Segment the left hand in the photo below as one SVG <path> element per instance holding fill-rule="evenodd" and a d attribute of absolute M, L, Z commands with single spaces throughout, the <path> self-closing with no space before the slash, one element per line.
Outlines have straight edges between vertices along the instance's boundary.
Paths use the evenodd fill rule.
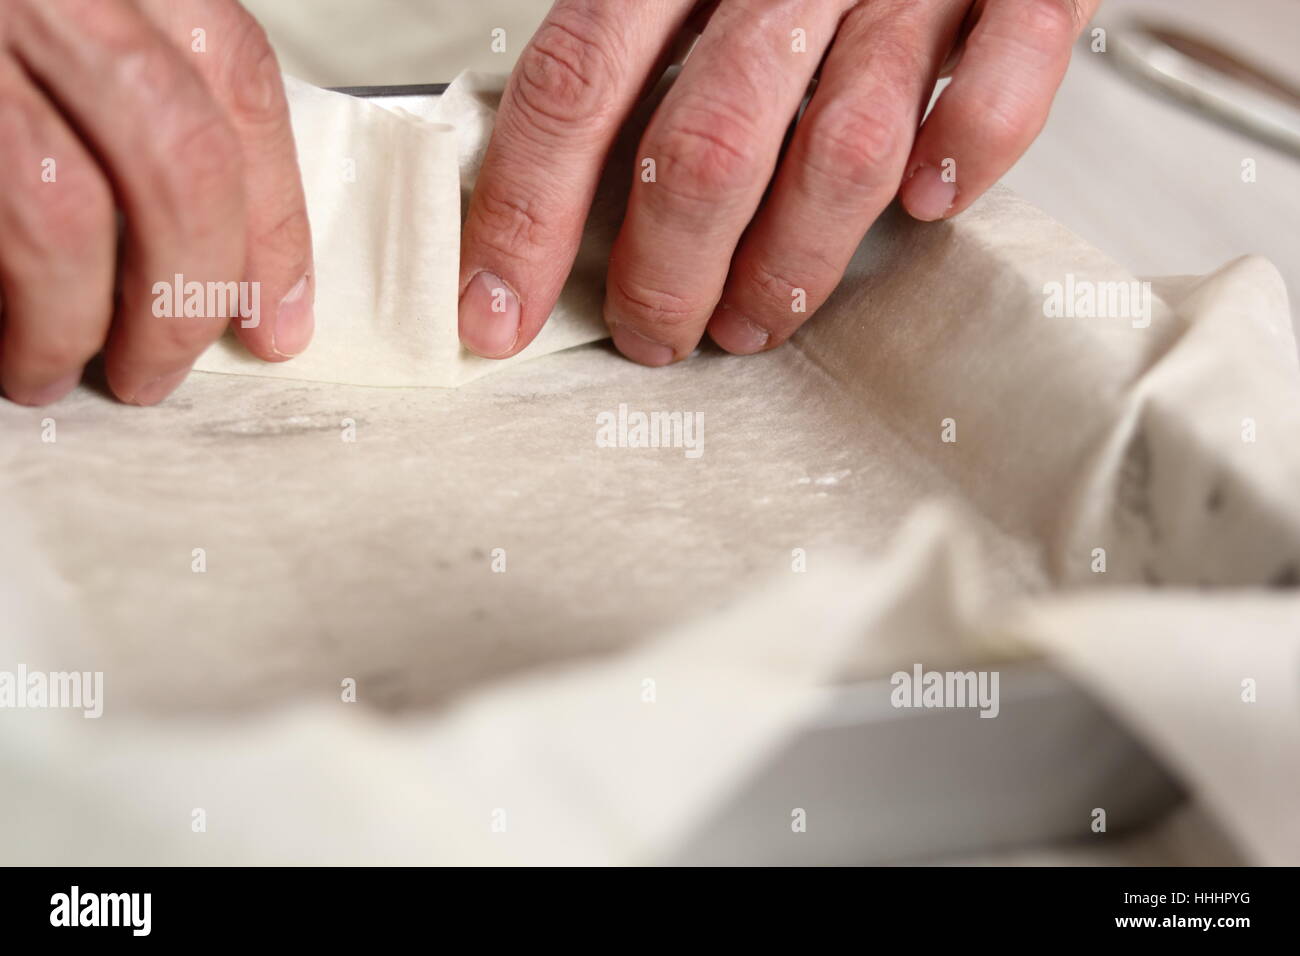
<path fill-rule="evenodd" d="M 460 330 L 463 344 L 483 357 L 504 358 L 523 350 L 544 326 L 573 263 L 586 216 L 610 148 L 643 91 L 651 86 L 680 33 L 707 15 L 701 37 L 642 138 L 627 213 L 611 255 L 604 312 L 615 344 L 627 357 L 650 366 L 665 365 L 690 355 L 705 331 L 727 351 L 746 355 L 782 344 L 832 293 L 866 230 L 896 195 L 917 220 L 939 220 L 961 213 L 1011 166 L 1039 133 L 1069 60 L 1073 43 L 1101 0 L 720 0 L 704 5 L 693 0 L 558 0 L 520 59 L 508 83 L 462 236 Z M 958 52 L 951 83 L 923 124 L 919 122 L 937 79 Z M 815 74 L 818 85 L 785 153 L 781 144 Z M 655 159 L 655 181 L 643 181 L 641 160 Z M 801 289 L 807 310 L 794 310 Z"/>

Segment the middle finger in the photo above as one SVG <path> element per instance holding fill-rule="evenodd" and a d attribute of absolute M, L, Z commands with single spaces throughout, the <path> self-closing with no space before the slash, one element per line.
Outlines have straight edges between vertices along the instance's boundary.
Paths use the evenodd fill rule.
<path fill-rule="evenodd" d="M 626 217 L 611 254 L 604 314 L 615 344 L 629 359 L 659 367 L 686 356 L 697 344 L 720 295 L 736 244 L 756 209 L 774 169 L 784 135 L 842 15 L 852 0 L 784 0 L 723 0 L 642 138 Z"/>

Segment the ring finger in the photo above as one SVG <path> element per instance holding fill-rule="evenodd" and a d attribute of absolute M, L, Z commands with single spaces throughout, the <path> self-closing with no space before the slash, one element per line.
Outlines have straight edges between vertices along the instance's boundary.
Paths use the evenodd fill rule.
<path fill-rule="evenodd" d="M 780 345 L 831 295 L 866 231 L 895 196 L 929 92 L 969 6 L 964 0 L 916 0 L 910 3 L 864 3 L 846 15 L 823 66 L 816 90 L 798 126 L 769 195 L 735 257 L 724 294 L 709 324 L 709 335 L 725 350 L 746 355 Z"/>
<path fill-rule="evenodd" d="M 13 188 L 0 189 L 0 286 L 4 300 L 4 332 L 0 355 L 0 384 L 11 401 L 39 406 L 58 400 L 76 385 L 85 362 L 99 350 L 106 336 L 111 315 L 115 259 L 115 231 L 111 190 L 96 164 L 58 114 L 12 59 L 0 56 L 0 167 Z"/>

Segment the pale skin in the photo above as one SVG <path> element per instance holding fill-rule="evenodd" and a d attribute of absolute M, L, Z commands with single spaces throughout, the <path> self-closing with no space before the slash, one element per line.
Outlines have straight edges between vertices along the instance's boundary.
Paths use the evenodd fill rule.
<path fill-rule="evenodd" d="M 313 285 L 310 233 L 282 81 L 275 58 L 258 23 L 234 0 L 3 0 L 0 9 L 0 287 L 4 306 L 0 359 L 0 385 L 9 399 L 29 406 L 53 403 L 75 386 L 87 361 L 102 349 L 109 388 L 123 401 L 146 405 L 161 401 L 182 382 L 198 355 L 230 325 L 229 316 L 158 318 L 154 313 L 154 284 L 180 274 L 189 282 L 260 282 L 262 315 L 255 328 L 236 321 L 235 330 L 251 353 L 266 361 L 282 361 L 306 348 L 313 330 Z M 194 51 L 196 24 L 205 29 L 204 52 Z M 54 180 L 41 177 L 53 159 Z"/>
<path fill-rule="evenodd" d="M 655 159 L 654 182 L 634 176 L 628 210 L 611 255 L 604 315 L 619 351 L 644 365 L 666 365 L 690 355 L 706 333 L 729 353 L 752 354 L 780 346 L 829 297 L 865 231 L 895 197 L 919 220 L 959 215 L 1012 165 L 1041 129 L 1076 38 L 1101 0 L 560 0 L 518 58 L 474 194 L 462 237 L 459 322 L 463 345 L 482 356 L 504 358 L 524 350 L 546 322 L 574 260 L 587 211 L 613 140 L 687 33 L 701 38 L 642 136 L 637 156 Z M 261 288 L 262 320 L 232 325 L 249 351 L 264 361 L 283 361 L 307 348 L 312 334 L 314 291 L 310 233 L 282 82 L 262 29 L 235 0 L 6 0 L 0 8 L 0 199 L 0 388 L 15 403 L 49 405 L 74 388 L 87 361 L 103 349 L 108 386 L 122 401 L 154 405 L 181 384 L 198 355 L 231 324 L 229 316 L 171 319 L 154 316 L 154 283 L 172 280 L 257 282 Z M 953 80 L 923 125 L 919 122 L 936 79 L 949 70 Z M 815 75 L 818 83 L 787 149 L 781 143 Z M 205 27 L 206 51 L 195 51 L 194 25 Z M 57 159 L 57 180 L 41 178 L 49 158 Z M 805 311 L 791 309 L 794 290 L 802 290 Z"/>
<path fill-rule="evenodd" d="M 1072 45 L 1101 0 L 676 0 L 559 0 L 517 61 L 474 194 L 462 238 L 460 333 L 464 345 L 484 357 L 505 358 L 524 350 L 543 327 L 569 271 L 606 154 L 636 101 L 658 74 L 681 32 L 696 28 L 701 37 L 641 138 L 637 158 L 656 162 L 653 183 L 635 172 L 626 216 L 614 246 L 607 275 L 604 316 L 617 349 L 633 361 L 659 367 L 688 357 L 706 333 L 729 353 L 750 354 L 781 346 L 831 294 L 868 227 L 897 195 L 910 215 L 930 222 L 960 214 L 1010 168 L 1039 133 L 1068 63 Z M 783 156 L 781 144 L 815 74 L 818 84 Z M 952 81 L 918 130 L 934 84 L 947 67 Z M 805 312 L 792 308 L 801 289 Z"/>

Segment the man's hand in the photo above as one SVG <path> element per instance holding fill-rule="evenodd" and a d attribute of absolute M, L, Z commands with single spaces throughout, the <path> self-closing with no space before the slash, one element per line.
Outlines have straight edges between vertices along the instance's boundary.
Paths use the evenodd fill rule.
<path fill-rule="evenodd" d="M 243 343 L 264 361 L 280 361 L 304 349 L 311 338 L 314 287 L 309 229 L 284 92 L 276 60 L 258 24 L 233 0 L 4 0 L 0 7 L 0 287 L 3 298 L 3 337 L 0 341 L 0 383 L 9 399 L 26 404 L 52 403 L 75 386 L 85 362 L 106 345 L 106 373 L 111 390 L 124 401 L 158 403 L 184 379 L 196 357 L 229 325 L 234 306 L 185 318 L 184 301 L 160 304 L 155 284 L 244 282 L 255 291 L 261 312 L 234 322 Z"/>
<path fill-rule="evenodd" d="M 865 231 L 896 195 L 915 218 L 932 221 L 959 214 L 1007 170 L 1038 134 L 1068 63 L 1072 44 L 1100 0 L 723 0 L 701 6 L 694 0 L 559 0 L 521 57 L 511 78 L 469 210 L 462 240 L 460 334 L 465 345 L 483 357 L 508 357 L 528 346 L 550 314 L 575 257 L 584 221 L 609 149 L 638 98 L 660 71 L 679 33 L 707 16 L 702 35 L 641 140 L 627 213 L 613 251 L 606 285 L 605 316 L 615 344 L 629 359 L 659 367 L 689 355 L 705 332 L 730 353 L 750 354 L 782 344 L 833 291 Z M 928 118 L 917 128 L 936 80 L 948 65 L 953 79 Z M 781 143 L 815 75 L 818 84 L 784 154 Z"/>

